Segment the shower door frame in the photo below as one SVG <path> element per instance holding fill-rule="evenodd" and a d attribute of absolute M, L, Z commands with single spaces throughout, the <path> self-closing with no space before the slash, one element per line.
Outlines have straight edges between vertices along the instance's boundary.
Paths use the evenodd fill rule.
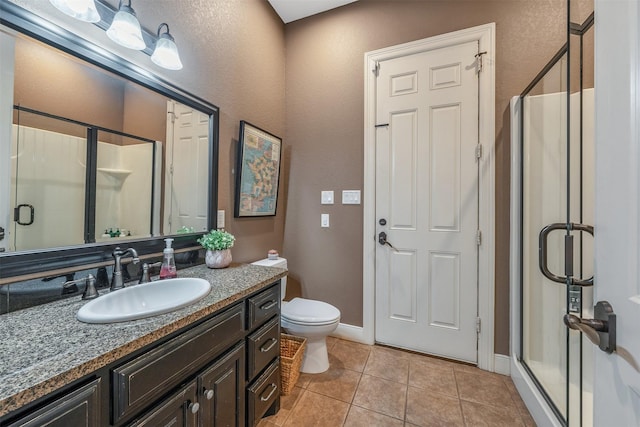
<path fill-rule="evenodd" d="M 566 71 L 566 107 L 567 111 L 566 134 L 567 157 L 566 186 L 567 222 L 570 222 L 571 151 L 569 147 L 571 143 L 571 73 L 570 44 L 569 39 L 520 95 L 511 99 L 511 227 L 510 245 L 511 249 L 510 271 L 511 293 L 511 372 L 513 381 L 535 420 L 546 420 L 550 425 L 567 426 L 570 422 L 570 365 L 569 332 L 567 328 L 566 368 L 566 417 L 553 401 L 524 359 L 524 300 L 523 293 L 524 279 L 523 275 L 524 249 L 523 241 L 524 223 L 524 153 L 523 149 L 524 139 L 524 99 L 547 74 L 555 66 L 565 57 L 567 58 Z M 581 45 L 583 35 L 594 26 L 594 16 L 592 12 L 582 25 L 575 25 L 568 21 L 568 37 L 579 34 Z M 584 177 L 582 169 L 582 148 L 580 148 L 580 220 L 582 220 L 582 181 Z M 582 90 L 582 71 L 580 77 L 580 141 L 582 141 Z M 582 375 L 583 369 L 581 364 L 580 369 L 580 425 L 582 425 Z M 582 365 L 583 355 L 583 348 L 580 342 L 579 355 Z M 567 288 L 567 313 L 569 302 L 569 286 L 565 284 Z M 582 45 L 580 49 L 580 66 L 582 70 Z M 583 251 L 580 242 L 577 250 Z"/>

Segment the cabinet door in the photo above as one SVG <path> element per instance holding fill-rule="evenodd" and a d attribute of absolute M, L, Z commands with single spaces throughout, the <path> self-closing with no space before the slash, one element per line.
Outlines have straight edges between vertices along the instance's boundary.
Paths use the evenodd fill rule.
<path fill-rule="evenodd" d="M 245 348 L 244 343 L 240 343 L 198 377 L 198 388 L 201 405 L 201 426 L 205 427 L 214 426 L 219 427 L 244 426 L 245 403 L 244 399 L 245 357 Z"/>
<path fill-rule="evenodd" d="M 98 378 L 90 383 L 57 399 L 29 416 L 7 426 L 8 427 L 15 427 L 19 426 L 26 427 L 67 427 L 71 426 L 78 427 L 100 427 L 100 379 Z"/>
<path fill-rule="evenodd" d="M 161 403 L 131 425 L 133 427 L 197 427 L 197 414 L 199 411 L 199 403 L 197 403 L 197 395 L 196 384 L 195 380 L 183 388 L 163 401 Z"/>

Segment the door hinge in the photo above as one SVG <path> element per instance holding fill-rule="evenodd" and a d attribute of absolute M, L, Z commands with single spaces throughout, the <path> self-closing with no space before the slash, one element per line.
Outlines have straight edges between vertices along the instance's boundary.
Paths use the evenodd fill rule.
<path fill-rule="evenodd" d="M 483 148 L 482 144 L 477 144 L 476 148 L 475 149 L 475 155 L 478 160 L 482 158 L 483 152 Z"/>
<path fill-rule="evenodd" d="M 482 243 L 482 234 L 481 230 L 477 230 L 476 235 L 476 243 L 479 247 Z"/>
<path fill-rule="evenodd" d="M 379 76 L 380 64 L 378 61 L 376 61 L 373 69 L 372 70 L 372 71 L 376 77 Z"/>
<path fill-rule="evenodd" d="M 481 319 L 482 318 L 478 317 L 476 319 L 476 332 L 479 334 L 481 331 Z"/>

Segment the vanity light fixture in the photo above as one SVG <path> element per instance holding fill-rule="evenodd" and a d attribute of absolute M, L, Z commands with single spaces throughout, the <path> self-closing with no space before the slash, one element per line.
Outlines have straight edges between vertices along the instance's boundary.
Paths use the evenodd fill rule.
<path fill-rule="evenodd" d="M 154 51 L 150 58 L 156 65 L 171 70 L 179 70 L 183 68 L 183 65 L 180 59 L 177 47 L 174 40 L 169 31 L 169 27 L 167 23 L 163 23 L 158 27 L 157 34 L 157 38 Z M 166 32 L 161 34 L 162 27 L 166 27 Z"/>
<path fill-rule="evenodd" d="M 120 0 L 118 10 L 114 17 L 110 27 L 107 29 L 106 33 L 109 38 L 120 45 L 131 49 L 140 50 L 147 48 L 142 35 L 141 27 L 134 11 L 131 6 L 131 0 L 128 0 L 128 5 L 123 4 L 123 0 Z"/>
<path fill-rule="evenodd" d="M 101 17 L 97 10 L 94 0 L 50 0 L 50 3 L 59 10 L 67 15 L 79 20 L 92 23 L 99 22 Z"/>

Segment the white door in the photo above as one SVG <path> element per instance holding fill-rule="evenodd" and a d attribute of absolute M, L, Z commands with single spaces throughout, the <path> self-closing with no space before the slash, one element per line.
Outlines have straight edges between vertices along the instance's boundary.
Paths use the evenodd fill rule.
<path fill-rule="evenodd" d="M 177 102 L 168 101 L 167 140 L 167 150 L 165 171 L 165 198 L 164 211 L 165 225 L 164 234 L 174 234 L 184 226 L 192 232 L 207 231 L 208 197 L 209 123 L 209 116 Z M 184 189 L 178 192 L 174 189 Z"/>
<path fill-rule="evenodd" d="M 596 283 L 594 300 L 608 300 L 617 316 L 617 343 L 640 362 L 640 302 L 636 296 L 640 294 L 640 53 L 640 4 L 635 0 L 595 0 L 596 66 L 595 84 L 596 92 L 596 219 L 595 223 Z M 640 426 L 640 374 L 618 355 L 595 350 L 594 387 L 594 426 Z"/>
<path fill-rule="evenodd" d="M 474 41 L 379 62 L 377 83 L 376 184 L 376 222 L 378 243 L 376 247 L 376 342 L 475 363 L 477 359 L 477 335 L 476 331 L 478 276 L 478 163 L 476 157 L 478 138 L 478 88 L 477 65 L 478 41 Z"/>

